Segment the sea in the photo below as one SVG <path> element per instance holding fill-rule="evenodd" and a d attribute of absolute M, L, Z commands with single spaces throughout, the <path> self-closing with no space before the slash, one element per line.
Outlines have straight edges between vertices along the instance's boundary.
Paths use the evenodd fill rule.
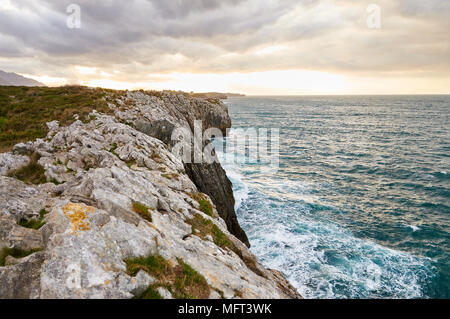
<path fill-rule="evenodd" d="M 223 161 L 228 152 L 241 152 L 237 157 L 247 158 L 249 151 L 220 147 L 218 154 L 233 185 L 238 219 L 249 238 L 252 251 L 266 267 L 281 270 L 305 298 L 450 298 L 450 95 L 413 96 L 313 96 L 281 97 L 239 97 L 226 100 L 233 125 L 230 136 L 240 129 L 278 129 L 278 152 L 279 160 L 275 169 L 264 170 L 252 161 Z M 225 142 L 228 138 L 213 141 L 216 146 Z"/>

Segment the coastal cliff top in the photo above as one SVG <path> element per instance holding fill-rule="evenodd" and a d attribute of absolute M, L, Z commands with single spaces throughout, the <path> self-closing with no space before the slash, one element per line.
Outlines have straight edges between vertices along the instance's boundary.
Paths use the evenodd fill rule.
<path fill-rule="evenodd" d="M 217 127 L 224 130 L 232 125 L 226 107 L 219 100 L 199 98 L 178 92 L 117 91 L 79 87 L 45 88 L 0 88 L 0 146 L 4 152 L 0 154 L 0 298 L 293 298 L 301 297 L 279 271 L 265 269 L 241 240 L 235 237 L 234 210 L 224 212 L 235 200 L 227 201 L 220 194 L 233 198 L 230 184 L 220 166 L 202 165 L 189 167 L 190 175 L 186 170 L 187 166 L 170 151 L 171 145 L 165 141 L 172 125 L 192 128 L 193 120 L 201 120 L 205 127 Z M 214 186 L 201 182 L 212 177 Z"/>

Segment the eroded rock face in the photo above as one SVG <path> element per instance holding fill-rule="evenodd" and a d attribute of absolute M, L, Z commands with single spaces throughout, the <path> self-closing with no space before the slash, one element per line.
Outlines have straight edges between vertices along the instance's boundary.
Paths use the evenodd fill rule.
<path fill-rule="evenodd" d="M 226 106 L 218 100 L 209 101 L 197 98 L 189 98 L 182 94 L 168 94 L 163 92 L 158 96 L 149 96 L 140 92 L 131 92 L 121 100 L 117 115 L 124 122 L 133 123 L 137 130 L 163 141 L 171 150 L 172 144 L 172 132 L 179 127 L 187 127 L 194 137 L 194 120 L 201 120 L 203 131 L 210 128 L 216 128 L 222 131 L 223 136 L 226 136 L 226 130 L 231 127 L 231 121 Z M 218 162 L 210 164 L 204 163 L 196 163 L 192 160 L 192 163 L 184 163 L 185 169 L 188 175 L 200 191 L 209 195 L 216 206 L 220 216 L 225 220 L 229 231 L 250 248 L 250 244 L 245 233 L 239 224 L 234 207 L 235 201 L 232 189 L 232 185 L 225 172 Z"/>
<path fill-rule="evenodd" d="M 182 162 L 169 151 L 169 147 L 160 140 L 143 133 L 124 123 L 123 118 L 94 113 L 95 120 L 85 124 L 78 121 L 67 127 L 60 127 L 53 122 L 48 138 L 37 140 L 27 146 L 40 155 L 39 164 L 44 167 L 47 179 L 55 182 L 41 185 L 27 185 L 10 177 L 0 176 L 0 247 L 40 250 L 24 258 L 8 258 L 6 266 L 0 268 L 0 298 L 130 298 L 138 296 L 157 280 L 152 275 L 141 270 L 136 276 L 128 275 L 125 259 L 158 254 L 175 265 L 180 258 L 205 278 L 210 289 L 210 298 L 294 298 L 299 296 L 292 287 L 287 287 L 282 275 L 265 269 L 242 242 L 230 233 L 214 204 L 211 216 L 207 215 L 193 195 L 199 193 L 199 189 L 189 177 Z M 218 246 L 210 236 L 202 236 L 194 231 L 189 221 L 198 215 L 215 225 L 233 244 L 236 250 Z M 37 218 L 43 207 L 49 212 L 45 216 L 45 225 L 37 230 L 25 228 L 16 224 L 22 218 Z M 137 202 L 146 207 L 151 215 L 151 222 L 132 207 Z M 170 291 L 160 291 L 162 297 L 171 298 Z M 180 109 L 175 107 L 173 117 L 179 116 Z M 209 202 L 210 197 L 203 195 Z"/>

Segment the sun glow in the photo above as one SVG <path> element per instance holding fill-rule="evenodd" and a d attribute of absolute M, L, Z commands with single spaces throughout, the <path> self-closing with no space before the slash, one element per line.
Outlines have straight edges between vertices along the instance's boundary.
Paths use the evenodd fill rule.
<path fill-rule="evenodd" d="M 116 80 L 102 76 L 97 79 L 94 74 L 86 74 L 94 77 L 79 81 L 79 84 L 90 86 L 97 86 L 115 89 L 143 89 L 166 90 L 176 90 L 202 92 L 211 91 L 234 92 L 241 92 L 252 95 L 256 95 L 277 92 L 277 94 L 320 94 L 324 92 L 334 93 L 336 94 L 348 88 L 349 84 L 344 76 L 324 72 L 320 72 L 300 70 L 292 70 L 288 71 L 272 71 L 245 73 L 208 74 L 204 73 L 182 73 L 152 74 L 148 77 L 158 79 L 157 81 L 148 80 L 150 81 L 131 82 Z M 101 71 L 95 73 L 101 75 Z"/>

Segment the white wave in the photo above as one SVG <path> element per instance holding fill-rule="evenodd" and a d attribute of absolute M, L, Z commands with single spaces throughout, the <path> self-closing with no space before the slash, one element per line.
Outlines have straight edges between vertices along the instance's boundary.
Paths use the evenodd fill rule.
<path fill-rule="evenodd" d="M 405 225 L 406 227 L 411 228 L 413 232 L 415 232 L 421 229 L 417 226 L 413 225 Z"/>
<path fill-rule="evenodd" d="M 249 237 L 252 244 L 252 250 L 262 261 L 265 266 L 283 271 L 291 282 L 305 298 L 418 298 L 423 297 L 421 282 L 431 275 L 429 260 L 382 246 L 374 242 L 357 238 L 350 232 L 338 224 L 318 220 L 312 217 L 307 217 L 300 211 L 300 207 L 274 208 L 267 199 L 252 197 L 247 201 L 247 205 L 252 205 L 253 214 L 241 213 L 240 220 Z"/>
<path fill-rule="evenodd" d="M 243 176 L 235 171 L 231 170 L 227 170 L 227 175 L 230 180 L 233 184 L 233 187 L 234 191 L 233 191 L 235 199 L 235 209 L 236 211 L 241 207 L 242 203 L 246 201 L 248 199 L 249 195 L 249 188 L 247 184 L 243 181 Z"/>

